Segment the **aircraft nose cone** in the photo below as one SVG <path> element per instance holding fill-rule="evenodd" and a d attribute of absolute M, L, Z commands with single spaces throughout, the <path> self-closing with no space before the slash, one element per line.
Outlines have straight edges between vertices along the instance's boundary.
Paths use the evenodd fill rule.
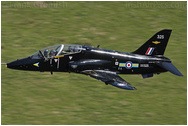
<path fill-rule="evenodd" d="M 19 60 L 14 61 L 9 63 L 7 63 L 6 67 L 8 68 L 12 68 L 13 69 L 17 67 L 18 67 L 19 63 Z"/>
<path fill-rule="evenodd" d="M 7 68 L 16 69 L 22 69 L 20 70 L 26 69 L 35 62 L 37 62 L 29 57 L 27 58 L 19 59 L 9 63 L 7 63 Z"/>
<path fill-rule="evenodd" d="M 23 58 L 25 59 L 19 59 L 9 63 L 7 63 L 7 68 L 15 69 L 19 69 L 23 64 L 24 66 L 24 64 L 27 59 L 28 58 Z"/>

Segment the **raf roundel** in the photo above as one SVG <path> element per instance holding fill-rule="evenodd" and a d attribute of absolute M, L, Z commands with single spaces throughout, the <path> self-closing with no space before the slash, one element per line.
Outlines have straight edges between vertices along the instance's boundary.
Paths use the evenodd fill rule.
<path fill-rule="evenodd" d="M 126 63 L 126 67 L 127 69 L 131 69 L 132 67 L 132 62 L 131 61 L 127 61 Z"/>

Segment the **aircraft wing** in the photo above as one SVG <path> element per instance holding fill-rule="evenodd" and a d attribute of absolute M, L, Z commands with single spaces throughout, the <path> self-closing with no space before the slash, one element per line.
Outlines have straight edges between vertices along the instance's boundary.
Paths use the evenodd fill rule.
<path fill-rule="evenodd" d="M 124 89 L 132 90 L 136 90 L 136 88 L 131 85 L 119 76 L 114 72 L 102 70 L 85 70 L 81 72 L 81 73 L 89 76 L 99 80 L 105 82 L 105 84 L 109 84 L 116 87 Z"/>

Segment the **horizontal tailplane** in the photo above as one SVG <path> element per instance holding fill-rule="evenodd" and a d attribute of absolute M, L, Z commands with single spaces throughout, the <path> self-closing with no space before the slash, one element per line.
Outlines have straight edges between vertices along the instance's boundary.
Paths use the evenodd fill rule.
<path fill-rule="evenodd" d="M 174 74 L 179 76 L 183 76 L 179 70 L 171 63 L 167 62 L 163 62 L 160 64 L 158 65 L 160 66 L 164 69 Z"/>

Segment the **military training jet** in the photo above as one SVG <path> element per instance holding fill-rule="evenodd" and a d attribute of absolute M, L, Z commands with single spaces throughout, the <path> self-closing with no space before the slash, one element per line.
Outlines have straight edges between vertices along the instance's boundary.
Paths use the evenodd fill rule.
<path fill-rule="evenodd" d="M 64 44 L 52 46 L 42 49 L 38 51 L 32 55 L 26 58 L 17 60 L 6 64 L 7 68 L 22 70 L 38 71 L 42 72 L 47 71 L 51 72 L 52 75 L 54 71 L 55 72 L 73 72 L 88 75 L 103 82 L 107 85 L 109 84 L 119 88 L 133 90 L 137 89 L 132 86 L 117 74 L 142 74 L 143 78 L 153 77 L 153 74 L 157 74 L 168 71 L 174 74 L 179 76 L 183 76 L 178 70 L 171 62 L 169 58 L 163 56 L 166 47 L 172 30 L 168 29 L 163 30 L 158 32 L 146 42 L 139 48 L 135 51 L 130 53 L 116 51 L 114 50 L 103 49 L 98 47 L 93 47 L 82 45 Z"/>

